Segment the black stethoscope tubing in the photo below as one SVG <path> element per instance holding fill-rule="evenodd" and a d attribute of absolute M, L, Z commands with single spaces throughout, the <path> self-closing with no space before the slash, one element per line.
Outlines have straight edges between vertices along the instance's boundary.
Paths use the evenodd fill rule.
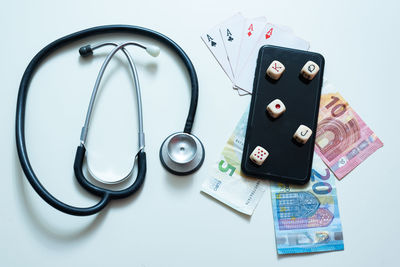
<path fill-rule="evenodd" d="M 164 44 L 174 51 L 180 58 L 184 64 L 189 74 L 191 82 L 191 98 L 189 110 L 184 129 L 184 132 L 190 134 L 192 127 L 196 111 L 198 98 L 198 82 L 196 73 L 193 65 L 191 61 L 184 51 L 172 40 L 166 36 L 155 31 L 141 27 L 129 25 L 105 25 L 91 28 L 76 32 L 56 40 L 39 51 L 29 64 L 24 73 L 20 84 L 17 102 L 16 115 L 16 142 L 17 150 L 22 169 L 27 179 L 36 192 L 51 206 L 67 214 L 79 216 L 86 216 L 94 214 L 100 211 L 108 204 L 110 200 L 124 198 L 130 196 L 138 190 L 144 182 L 146 171 L 146 154 L 142 149 L 137 155 L 138 172 L 135 182 L 130 186 L 124 189 L 116 191 L 103 188 L 97 186 L 88 181 L 84 175 L 82 170 L 82 166 L 86 150 L 84 146 L 78 146 L 74 164 L 74 169 L 75 175 L 80 185 L 93 194 L 102 198 L 97 204 L 90 207 L 75 207 L 67 204 L 59 200 L 49 193 L 39 181 L 30 163 L 25 142 L 25 116 L 26 102 L 30 83 L 34 75 L 36 70 L 43 60 L 59 49 L 71 43 L 85 38 L 103 34 L 116 33 L 121 33 L 136 34 L 154 39 Z"/>

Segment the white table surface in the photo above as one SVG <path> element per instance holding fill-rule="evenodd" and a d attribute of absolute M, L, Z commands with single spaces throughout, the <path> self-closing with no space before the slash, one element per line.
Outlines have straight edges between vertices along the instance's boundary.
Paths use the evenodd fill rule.
<path fill-rule="evenodd" d="M 400 94 L 398 82 L 400 6 L 398 1 L 200 1 L 132 1 L 3 1 L 0 8 L 2 62 L 0 66 L 1 87 L 0 108 L 1 135 L 0 140 L 1 183 L 0 190 L 0 266 L 289 266 L 393 266 L 397 264 L 400 232 L 398 207 L 400 179 L 397 169 L 400 131 L 398 112 Z M 240 97 L 231 88 L 230 82 L 199 37 L 202 32 L 239 11 L 248 17 L 265 15 L 271 22 L 289 26 L 301 37 L 309 41 L 313 50 L 323 54 L 326 60 L 325 76 L 338 90 L 385 144 L 380 149 L 341 181 L 336 183 L 345 243 L 345 251 L 279 257 L 276 252 L 270 194 L 266 192 L 252 217 L 243 216 L 200 193 L 200 186 L 250 100 L 250 96 Z M 43 47 L 57 38 L 81 29 L 97 25 L 119 23 L 139 25 L 162 32 L 177 42 L 189 55 L 196 68 L 200 84 L 199 104 L 193 132 L 205 143 L 206 155 L 203 167 L 193 175 L 182 177 L 171 175 L 163 169 L 158 158 L 159 146 L 166 136 L 183 128 L 189 100 L 188 77 L 169 50 L 164 50 L 158 59 L 149 58 L 143 51 L 133 49 L 142 83 L 148 169 L 143 189 L 135 196 L 113 203 L 100 215 L 84 218 L 65 215 L 47 205 L 33 190 L 22 173 L 16 153 L 14 128 L 16 99 L 20 79 L 31 58 Z M 26 139 L 31 162 L 42 183 L 60 200 L 79 206 L 91 205 L 98 200 L 80 188 L 74 178 L 72 164 L 92 87 L 105 52 L 91 60 L 80 60 L 76 50 L 83 42 L 72 46 L 46 61 L 33 80 L 27 105 Z M 110 66 L 97 103 L 88 145 L 108 154 L 110 167 L 127 160 L 136 148 L 135 100 L 126 62 L 116 60 Z"/>

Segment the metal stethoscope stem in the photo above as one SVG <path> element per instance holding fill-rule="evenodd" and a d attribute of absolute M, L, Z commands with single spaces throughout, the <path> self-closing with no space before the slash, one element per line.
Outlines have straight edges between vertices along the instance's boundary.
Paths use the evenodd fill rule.
<path fill-rule="evenodd" d="M 144 49 L 148 48 L 136 42 L 127 42 L 119 45 L 115 43 L 108 42 L 106 43 L 102 43 L 91 47 L 92 51 L 105 46 L 116 46 L 108 55 L 106 59 L 105 59 L 96 79 L 89 104 L 84 125 L 82 128 L 80 139 L 80 143 L 84 146 L 86 141 L 90 122 L 91 116 L 100 84 L 105 71 L 109 63 L 115 54 L 120 50 L 122 50 L 128 60 L 129 64 L 132 74 L 136 91 L 137 101 L 138 120 L 139 126 L 138 134 L 139 138 L 139 151 L 145 148 L 145 140 L 143 128 L 143 117 L 140 85 L 137 71 L 136 66 L 132 57 L 129 52 L 125 48 L 126 46 L 131 45 L 140 47 Z"/>

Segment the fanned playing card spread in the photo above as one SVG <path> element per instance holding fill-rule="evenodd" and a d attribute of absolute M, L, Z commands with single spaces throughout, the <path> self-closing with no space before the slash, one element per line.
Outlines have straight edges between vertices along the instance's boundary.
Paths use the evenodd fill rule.
<path fill-rule="evenodd" d="M 231 81 L 233 89 L 236 89 L 239 95 L 246 95 L 252 93 L 254 76 L 258 52 L 261 47 L 267 44 L 305 50 L 309 50 L 309 43 L 301 38 L 297 37 L 289 27 L 269 23 L 265 17 L 245 18 L 240 12 L 218 24 L 200 36 Z"/>

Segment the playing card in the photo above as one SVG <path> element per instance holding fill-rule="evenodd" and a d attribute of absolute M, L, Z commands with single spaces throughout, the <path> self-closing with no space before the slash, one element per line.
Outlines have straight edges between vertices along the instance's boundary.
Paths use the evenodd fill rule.
<path fill-rule="evenodd" d="M 238 76 L 243 68 L 246 62 L 258 40 L 263 31 L 264 27 L 267 23 L 266 17 L 257 17 L 259 18 L 246 19 L 243 29 L 241 38 L 242 38 L 239 55 L 234 72 Z"/>
<path fill-rule="evenodd" d="M 241 72 L 237 74 L 235 81 L 235 86 L 248 92 L 251 93 L 253 88 L 253 83 L 255 70 L 257 62 L 258 53 L 260 48 L 265 45 L 271 45 L 282 46 L 296 49 L 307 50 L 309 49 L 309 43 L 306 41 L 296 36 L 292 32 L 273 24 L 268 23 L 264 26 L 260 37 L 255 46 L 251 51 L 247 59 Z"/>
<path fill-rule="evenodd" d="M 232 87 L 237 90 L 239 96 L 243 96 L 245 95 L 252 94 L 248 92 L 235 85 Z M 287 32 L 291 32 L 292 34 L 293 30 L 289 27 L 284 25 L 278 25 L 278 27 Z"/>
<path fill-rule="evenodd" d="M 210 30 L 206 33 L 202 35 L 201 36 L 202 39 L 216 59 L 231 81 L 233 84 L 234 80 L 233 75 L 227 56 L 223 43 L 221 35 L 219 31 L 220 25 L 217 25 Z"/>
<path fill-rule="evenodd" d="M 292 28 L 289 27 L 285 25 L 275 24 L 277 27 L 286 32 L 294 33 L 292 29 Z"/>
<path fill-rule="evenodd" d="M 223 42 L 228 59 L 234 78 L 235 78 L 235 73 L 234 71 L 237 63 L 242 36 L 243 27 L 246 19 L 242 15 L 241 13 L 238 13 L 233 16 L 221 24 L 220 28 L 220 32 Z"/>
<path fill-rule="evenodd" d="M 233 88 L 236 89 L 238 93 L 239 96 L 249 95 L 250 93 L 240 88 L 236 87 Z"/>

